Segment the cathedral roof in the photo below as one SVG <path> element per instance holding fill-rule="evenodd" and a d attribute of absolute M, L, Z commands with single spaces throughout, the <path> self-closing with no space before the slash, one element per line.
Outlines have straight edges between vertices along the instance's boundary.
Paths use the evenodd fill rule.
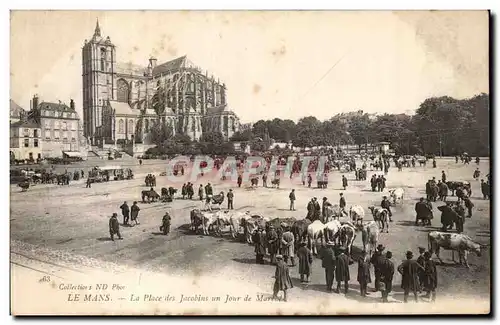
<path fill-rule="evenodd" d="M 11 99 L 10 102 L 10 116 L 13 117 L 20 117 L 21 114 L 24 113 L 24 109 L 21 107 Z"/>
<path fill-rule="evenodd" d="M 115 101 L 109 101 L 109 104 L 111 107 L 115 112 L 115 114 L 126 115 L 139 115 L 139 111 L 137 110 L 133 110 L 128 103 Z"/>
<path fill-rule="evenodd" d="M 126 63 L 121 62 L 117 62 L 115 65 L 115 72 L 122 74 L 136 75 L 143 76 L 146 69 L 144 67 L 130 62 Z"/>
<path fill-rule="evenodd" d="M 188 60 L 186 55 L 183 56 L 175 59 L 161 64 L 156 66 L 153 70 L 153 76 L 155 76 L 163 73 L 167 73 L 173 71 L 179 70 L 180 68 L 184 68 L 192 66 Z"/>

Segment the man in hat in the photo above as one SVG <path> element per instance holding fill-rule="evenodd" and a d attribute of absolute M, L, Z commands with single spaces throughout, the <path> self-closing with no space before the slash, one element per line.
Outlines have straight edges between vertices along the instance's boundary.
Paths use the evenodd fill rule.
<path fill-rule="evenodd" d="M 228 193 L 227 194 L 228 206 L 228 210 L 230 210 L 234 209 L 233 204 L 234 194 L 232 190 L 233 189 L 229 189 Z"/>
<path fill-rule="evenodd" d="M 278 252 L 278 236 L 274 226 L 270 224 L 269 229 L 269 230 L 266 234 L 267 240 L 268 250 L 270 257 L 270 262 L 275 265 L 275 257 Z"/>
<path fill-rule="evenodd" d="M 322 261 L 322 266 L 325 270 L 326 286 L 328 292 L 332 292 L 333 288 L 333 283 L 334 279 L 336 262 L 336 258 L 335 253 L 333 248 L 335 243 L 329 241 L 326 243 L 326 247 L 323 247 L 320 252 L 320 257 Z"/>
<path fill-rule="evenodd" d="M 200 201 L 203 201 L 203 197 L 204 191 L 203 186 L 201 183 L 200 186 L 198 190 L 198 193 Z"/>
<path fill-rule="evenodd" d="M 348 182 L 346 177 L 344 176 L 346 175 L 342 175 L 342 186 L 344 191 L 345 191 L 347 186 L 348 186 Z"/>
<path fill-rule="evenodd" d="M 112 216 L 109 221 L 109 229 L 111 240 L 114 241 L 114 237 L 115 233 L 119 237 L 117 238 L 122 239 L 122 237 L 119 230 L 119 223 L 117 217 L 117 213 L 113 213 Z"/>
<path fill-rule="evenodd" d="M 388 196 L 383 196 L 383 200 L 381 202 L 381 208 L 388 210 L 389 220 L 391 223 L 392 221 L 392 213 L 390 208 L 391 206 L 391 204 L 387 197 Z"/>
<path fill-rule="evenodd" d="M 392 252 L 387 251 L 385 257 L 379 265 L 380 275 L 381 273 L 380 280 L 383 284 L 382 297 L 382 302 L 388 302 L 388 296 L 392 289 L 392 283 L 395 270 L 394 263 L 390 260 L 392 257 Z"/>
<path fill-rule="evenodd" d="M 343 195 L 343 193 L 340 193 L 339 206 L 341 210 L 345 210 L 346 205 L 346 201 Z"/>
<path fill-rule="evenodd" d="M 128 205 L 127 204 L 126 200 L 120 207 L 121 211 L 122 211 L 123 221 L 123 225 L 128 225 L 129 217 L 130 210 Z"/>
<path fill-rule="evenodd" d="M 318 220 L 320 219 L 321 211 L 321 207 L 315 196 L 313 199 L 313 220 Z"/>
<path fill-rule="evenodd" d="M 307 242 L 303 241 L 298 245 L 300 246 L 298 250 L 297 251 L 297 255 L 299 263 L 299 271 L 301 282 L 309 282 L 309 277 L 311 273 L 313 258 L 311 251 L 307 248 L 306 243 Z"/>
<path fill-rule="evenodd" d="M 284 258 L 284 262 L 288 264 L 288 260 L 290 257 L 292 267 L 295 266 L 294 254 L 295 244 L 294 240 L 295 240 L 293 233 L 290 231 L 290 227 L 287 225 L 283 229 L 284 231 L 281 237 L 281 246 L 282 254 Z"/>
<path fill-rule="evenodd" d="M 481 179 L 481 191 L 483 195 L 483 199 L 485 200 L 489 199 L 489 195 L 490 196 L 488 183 L 486 183 L 485 184 L 484 179 Z"/>
<path fill-rule="evenodd" d="M 162 226 L 160 227 L 160 231 L 162 231 L 164 235 L 168 235 L 168 234 L 170 231 L 171 217 L 169 213 L 167 212 L 165 212 L 165 214 L 162 219 Z"/>
<path fill-rule="evenodd" d="M 419 265 L 424 266 L 425 264 L 425 260 L 424 255 L 425 251 L 426 251 L 424 247 L 418 247 L 419 254 L 420 254 L 416 261 Z M 418 274 L 420 289 L 422 289 L 424 284 L 425 278 L 426 276 L 424 270 L 419 270 Z M 421 291 L 422 290 L 419 290 L 419 294 Z"/>
<path fill-rule="evenodd" d="M 436 298 L 437 278 L 437 271 L 435 263 L 430 258 L 432 253 L 428 252 L 424 252 L 425 264 L 425 275 L 424 288 L 427 293 L 424 297 L 429 298 L 431 295 L 431 301 L 434 302 Z"/>
<path fill-rule="evenodd" d="M 470 199 L 468 195 L 464 195 L 463 200 L 464 204 L 468 211 L 467 218 L 471 218 L 472 216 L 472 210 L 474 206 L 474 205 Z"/>
<path fill-rule="evenodd" d="M 311 174 L 308 174 L 307 179 L 309 189 L 311 186 L 312 181 L 312 177 Z"/>
<path fill-rule="evenodd" d="M 136 225 L 138 225 L 139 224 L 138 219 L 138 214 L 140 210 L 140 209 L 137 205 L 137 201 L 134 201 L 132 206 L 131 209 L 131 221 L 134 222 L 134 220 Z"/>
<path fill-rule="evenodd" d="M 374 290 L 375 292 L 380 290 L 380 279 L 381 275 L 379 266 L 382 262 L 384 258 L 383 253 L 385 247 L 381 244 L 380 243 L 377 247 L 370 260 L 370 262 L 374 267 L 375 282 L 375 286 Z"/>
<path fill-rule="evenodd" d="M 284 297 L 283 299 L 286 303 L 287 299 L 287 290 L 293 288 L 293 285 L 289 274 L 289 270 L 287 265 L 283 260 L 283 256 L 277 254 L 276 258 L 277 260 L 275 272 L 275 280 L 273 288 L 273 299 L 278 299 L 277 295 L 279 291 L 284 291 Z"/>
<path fill-rule="evenodd" d="M 314 198 L 311 198 L 307 205 L 307 214 L 306 218 L 312 221 L 314 221 Z"/>
<path fill-rule="evenodd" d="M 447 179 L 444 169 L 442 172 L 442 178 L 441 179 L 443 183 L 446 183 L 446 179 Z"/>
<path fill-rule="evenodd" d="M 402 276 L 402 280 L 401 287 L 404 291 L 404 302 L 407 303 L 410 290 L 413 294 L 416 302 L 418 302 L 418 292 L 420 288 L 418 275 L 420 270 L 426 270 L 413 259 L 413 254 L 411 251 L 407 251 L 406 256 L 407 259 L 401 263 L 398 267 L 398 271 Z"/>
<path fill-rule="evenodd" d="M 336 263 L 335 275 L 337 279 L 337 286 L 336 293 L 340 293 L 341 282 L 344 282 L 344 293 L 346 294 L 348 293 L 349 283 L 350 278 L 349 265 L 353 263 L 351 258 L 345 254 L 345 249 L 342 245 L 338 248 L 337 265 Z"/>
<path fill-rule="evenodd" d="M 327 222 L 326 217 L 327 217 L 326 213 L 326 209 L 329 207 L 333 206 L 332 205 L 325 196 L 324 198 L 323 196 L 322 203 L 322 217 L 325 223 Z"/>
<path fill-rule="evenodd" d="M 371 283 L 370 268 L 370 264 L 368 259 L 368 255 L 364 250 L 358 259 L 358 269 L 357 280 L 360 286 L 360 295 L 364 297 L 367 295 L 367 287 L 368 283 Z"/>
<path fill-rule="evenodd" d="M 264 256 L 266 252 L 265 241 L 265 237 L 263 233 L 263 229 L 260 225 L 255 232 L 252 239 L 254 243 L 255 247 L 256 261 L 257 264 L 265 264 L 264 261 Z"/>
<path fill-rule="evenodd" d="M 290 205 L 290 211 L 295 211 L 294 203 L 296 199 L 295 192 L 295 191 L 296 190 L 292 189 L 289 195 Z"/>

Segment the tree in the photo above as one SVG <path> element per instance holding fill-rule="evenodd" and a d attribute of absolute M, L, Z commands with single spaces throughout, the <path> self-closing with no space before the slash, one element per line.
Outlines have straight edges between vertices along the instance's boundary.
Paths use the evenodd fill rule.
<path fill-rule="evenodd" d="M 160 81 L 158 81 L 157 84 L 155 93 L 152 98 L 152 106 L 158 116 L 164 114 L 165 110 L 166 102 L 166 95 L 165 88 L 162 86 Z"/>
<path fill-rule="evenodd" d="M 158 122 L 154 123 L 150 130 L 151 141 L 158 146 L 163 146 L 165 141 L 170 138 L 172 137 L 173 132 L 172 128 L 168 125 L 166 125 L 157 121 Z"/>
<path fill-rule="evenodd" d="M 225 142 L 222 133 L 209 131 L 210 132 L 204 132 L 200 140 L 199 144 L 201 149 L 203 153 L 208 154 L 212 153 L 215 154 L 220 154 L 223 148 L 223 146 Z"/>
<path fill-rule="evenodd" d="M 299 119 L 296 128 L 296 132 L 292 140 L 293 145 L 299 147 L 312 147 L 316 145 L 319 141 L 322 124 L 316 117 L 310 116 Z"/>

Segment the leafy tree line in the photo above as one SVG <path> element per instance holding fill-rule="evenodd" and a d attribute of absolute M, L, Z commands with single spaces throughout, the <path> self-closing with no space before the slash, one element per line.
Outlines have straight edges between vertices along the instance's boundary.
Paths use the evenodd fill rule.
<path fill-rule="evenodd" d="M 233 142 L 238 141 L 244 146 L 248 143 L 253 150 L 264 151 L 272 144 L 271 139 L 277 142 L 291 142 L 294 147 L 333 146 L 348 144 L 357 145 L 360 150 L 368 144 L 385 141 L 390 143 L 397 154 L 431 154 L 449 156 L 466 152 L 472 155 L 489 156 L 489 95 L 483 93 L 471 98 L 458 100 L 447 96 L 430 98 L 421 103 L 414 115 L 400 114 L 386 114 L 374 116 L 361 111 L 338 114 L 327 120 L 321 121 L 312 116 L 302 118 L 297 122 L 287 119 L 260 120 L 253 124 L 251 129 L 235 133 L 228 143 L 221 134 L 217 132 L 204 132 L 200 140 L 194 142 L 186 135 L 176 134 L 166 125 L 156 124 L 152 127 L 151 138 L 157 146 L 148 153 L 158 154 L 230 154 L 234 152 Z"/>

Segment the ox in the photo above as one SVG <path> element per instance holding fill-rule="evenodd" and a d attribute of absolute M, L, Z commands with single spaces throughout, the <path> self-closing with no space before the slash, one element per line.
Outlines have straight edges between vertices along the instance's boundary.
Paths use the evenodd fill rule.
<path fill-rule="evenodd" d="M 307 229 L 308 239 L 308 246 L 311 250 L 313 254 L 313 255 L 317 255 L 317 247 L 316 247 L 318 238 L 319 239 L 321 239 L 321 243 L 323 246 L 324 242 L 324 231 L 326 227 L 326 225 L 319 220 L 315 220 L 314 222 L 309 225 Z"/>
<path fill-rule="evenodd" d="M 378 243 L 378 239 L 380 231 L 378 226 L 376 222 L 374 221 L 367 222 L 369 223 L 363 225 L 362 230 L 362 235 L 363 249 L 366 253 L 366 248 L 368 244 L 369 246 L 369 254 L 371 257 L 372 253 L 372 252 L 376 247 Z"/>
<path fill-rule="evenodd" d="M 342 217 L 348 217 L 347 212 L 346 212 L 342 209 L 341 209 L 339 205 L 335 204 L 330 206 L 325 207 L 325 222 L 329 222 L 329 221 L 337 219 L 338 220 Z"/>
<path fill-rule="evenodd" d="M 387 209 L 379 207 L 370 206 L 369 209 L 371 212 L 373 216 L 375 222 L 377 222 L 380 227 L 380 230 L 383 232 L 385 228 L 387 233 L 389 232 L 389 228 L 388 215 L 389 213 Z"/>
<path fill-rule="evenodd" d="M 395 205 L 398 201 L 402 203 L 404 198 L 404 189 L 402 188 L 397 188 L 393 190 L 389 190 L 390 196 L 393 200 L 393 202 Z"/>
<path fill-rule="evenodd" d="M 474 242 L 469 236 L 462 234 L 433 231 L 428 234 L 428 247 L 431 254 L 435 253 L 440 262 L 443 263 L 439 255 L 440 248 L 443 248 L 445 250 L 452 250 L 452 259 L 455 263 L 454 256 L 454 251 L 457 251 L 459 255 L 459 265 L 463 261 L 466 267 L 469 268 L 467 257 L 469 251 L 475 252 L 480 258 L 481 254 L 481 245 Z"/>
<path fill-rule="evenodd" d="M 324 232 L 324 236 L 326 241 L 331 241 L 335 242 L 338 239 L 339 231 L 341 227 L 341 223 L 337 220 L 333 220 L 325 224 Z"/>
<path fill-rule="evenodd" d="M 293 223 L 291 230 L 294 236 L 295 241 L 297 248 L 299 243 L 306 240 L 307 236 L 307 231 L 308 227 L 311 223 L 311 221 L 310 220 L 306 218 L 306 219 L 299 220 Z"/>
<path fill-rule="evenodd" d="M 191 230 L 196 234 L 200 225 L 202 227 L 203 235 L 209 235 L 209 229 L 214 223 L 217 219 L 217 214 L 215 213 L 205 213 L 198 209 L 193 209 L 190 214 L 191 226 Z"/>
<path fill-rule="evenodd" d="M 339 239 L 340 243 L 346 250 L 349 256 L 352 254 L 352 246 L 356 237 L 356 230 L 353 226 L 346 224 L 345 224 L 340 227 L 339 234 Z"/>
<path fill-rule="evenodd" d="M 229 225 L 230 235 L 235 240 L 238 234 L 242 218 L 243 219 L 250 216 L 250 211 L 243 212 L 221 211 L 217 216 L 215 231 L 216 235 L 222 237 L 222 229 Z"/>
<path fill-rule="evenodd" d="M 241 224 L 244 230 L 244 235 L 247 243 L 249 244 L 253 244 L 252 235 L 255 230 L 259 227 L 265 228 L 267 222 L 269 221 L 268 218 L 257 215 L 250 215 L 241 219 Z"/>
<path fill-rule="evenodd" d="M 349 211 L 349 216 L 351 220 L 354 224 L 362 224 L 363 221 L 365 216 L 365 212 L 363 208 L 364 207 L 358 206 L 360 205 L 351 206 L 351 207 Z"/>

